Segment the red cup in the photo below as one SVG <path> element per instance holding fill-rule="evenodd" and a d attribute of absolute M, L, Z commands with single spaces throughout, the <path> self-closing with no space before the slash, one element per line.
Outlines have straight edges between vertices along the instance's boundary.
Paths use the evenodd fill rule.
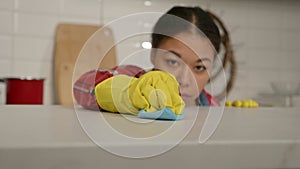
<path fill-rule="evenodd" d="M 40 79 L 22 78 L 7 78 L 3 81 L 6 82 L 6 104 L 43 104 L 43 93 L 44 79 Z"/>

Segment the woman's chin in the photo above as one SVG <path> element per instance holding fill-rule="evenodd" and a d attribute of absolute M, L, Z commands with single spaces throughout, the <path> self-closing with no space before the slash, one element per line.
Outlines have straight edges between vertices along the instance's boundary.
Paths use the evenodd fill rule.
<path fill-rule="evenodd" d="M 188 106 L 186 107 L 191 106 L 196 106 L 196 103 L 194 99 L 193 100 L 189 99 L 184 99 L 183 97 L 183 100 L 185 104 L 185 106 Z"/>

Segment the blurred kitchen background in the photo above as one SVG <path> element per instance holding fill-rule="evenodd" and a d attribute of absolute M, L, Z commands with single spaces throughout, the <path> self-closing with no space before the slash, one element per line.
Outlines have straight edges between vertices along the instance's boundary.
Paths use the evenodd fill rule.
<path fill-rule="evenodd" d="M 300 82 L 300 44 L 300 1 L 286 0 L 268 0 L 264 1 L 256 0 L 153 0 L 146 1 L 142 0 L 28 0 L 0 0 L 0 77 L 23 76 L 43 77 L 46 78 L 44 91 L 44 104 L 54 104 L 53 72 L 54 38 L 57 24 L 63 22 L 95 25 L 108 23 L 120 17 L 139 12 L 164 12 L 175 5 L 200 6 L 213 12 L 219 16 L 227 26 L 231 37 L 238 68 L 236 80 L 232 91 L 229 95 L 228 99 L 232 100 L 237 99 L 248 99 L 252 98 L 264 101 L 272 103 L 276 106 L 280 106 L 284 104 L 281 97 L 275 94 L 271 87 L 270 83 L 274 81 L 293 81 L 292 83 Z M 135 41 L 131 44 L 117 48 L 117 55 L 118 61 L 122 61 L 122 54 L 140 47 Z M 299 105 L 300 99 L 296 94 L 293 98 L 294 105 Z M 141 20 L 136 22 L 142 27 L 148 27 L 153 25 L 148 25 Z M 4 87 L 1 85 L 2 99 L 4 94 Z"/>

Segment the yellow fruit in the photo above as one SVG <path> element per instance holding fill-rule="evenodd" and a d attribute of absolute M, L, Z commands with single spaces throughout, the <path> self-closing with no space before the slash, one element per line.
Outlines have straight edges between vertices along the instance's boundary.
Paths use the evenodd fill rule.
<path fill-rule="evenodd" d="M 251 107 L 250 106 L 250 102 L 245 100 L 243 101 L 242 102 L 241 106 L 245 108 Z"/>
<path fill-rule="evenodd" d="M 225 106 L 229 107 L 233 106 L 232 105 L 231 101 L 227 100 L 225 103 Z"/>
<path fill-rule="evenodd" d="M 252 108 L 259 107 L 259 104 L 253 100 L 249 99 L 245 100 L 236 100 L 232 102 L 228 101 L 228 99 L 225 103 L 225 106 L 230 106 L 239 107 L 248 108 Z"/>
<path fill-rule="evenodd" d="M 232 106 L 239 107 L 243 106 L 242 105 L 242 102 L 239 100 L 235 100 L 232 104 Z"/>
<path fill-rule="evenodd" d="M 253 107 L 259 107 L 259 104 L 256 102 L 254 102 L 253 105 Z"/>

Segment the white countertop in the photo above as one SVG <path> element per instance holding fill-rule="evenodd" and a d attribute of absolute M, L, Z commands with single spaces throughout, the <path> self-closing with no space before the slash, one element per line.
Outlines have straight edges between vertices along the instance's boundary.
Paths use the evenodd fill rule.
<path fill-rule="evenodd" d="M 300 108 L 259 108 L 253 109 L 231 108 L 225 108 L 222 119 L 217 129 L 209 140 L 203 144 L 199 144 L 199 135 L 200 131 L 198 127 L 202 125 L 204 121 L 204 116 L 198 116 L 196 125 L 188 136 L 178 145 L 169 151 L 157 156 L 143 159 L 134 159 L 117 156 L 110 153 L 97 146 L 86 134 L 80 126 L 73 107 L 51 106 L 30 106 L 12 105 L 12 106 L 0 106 L 0 169 L 6 169 L 23 168 L 27 169 L 44 168 L 70 168 L 74 169 L 91 168 L 152 168 L 265 168 L 300 168 Z M 123 125 L 127 124 L 122 116 L 118 114 L 104 113 L 100 116 L 98 112 L 80 109 L 92 119 L 100 120 L 102 117 L 127 134 L 137 137 L 144 137 L 151 136 L 151 132 L 159 131 L 173 122 L 167 121 L 154 121 L 150 126 L 143 129 L 143 132 L 139 132 L 139 128 L 137 124 Z M 195 109 L 188 109 L 186 118 L 174 124 L 179 134 L 184 131 L 184 127 L 191 123 L 190 111 Z M 112 144 L 109 146 L 131 147 L 130 142 L 125 143 L 115 139 L 112 139 L 106 142 Z M 151 149 L 161 145 L 154 145 L 149 142 L 142 145 Z M 167 144 L 171 137 L 162 141 L 161 144 Z M 89 124 L 88 128 L 94 128 L 97 132 L 97 126 Z M 206 112 L 209 108 L 200 108 L 201 111 Z M 101 135 L 107 134 L 106 131 L 101 131 Z M 127 116 L 130 118 L 136 118 L 132 116 Z M 136 120 L 144 121 L 141 118 Z M 138 129 L 133 131 L 132 128 Z"/>

